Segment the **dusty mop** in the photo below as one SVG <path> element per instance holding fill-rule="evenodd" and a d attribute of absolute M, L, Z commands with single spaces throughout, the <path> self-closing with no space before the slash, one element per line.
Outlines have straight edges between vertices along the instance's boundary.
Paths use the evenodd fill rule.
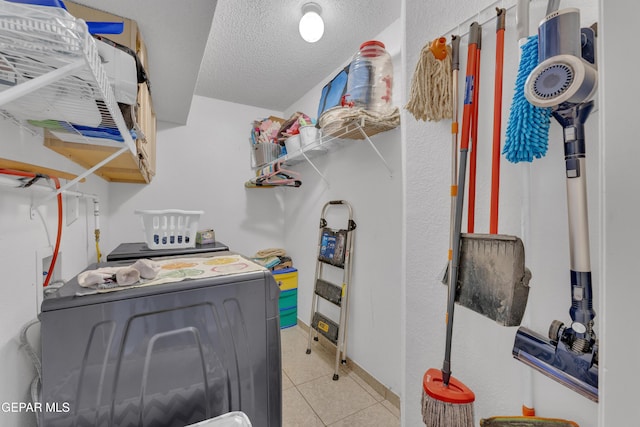
<path fill-rule="evenodd" d="M 452 117 L 451 52 L 451 47 L 447 45 L 445 37 L 440 37 L 429 44 L 425 45 L 422 50 L 413 75 L 409 101 L 405 107 L 417 120 L 430 121 L 438 121 Z"/>
<path fill-rule="evenodd" d="M 521 46 L 521 55 L 507 127 L 505 143 L 502 152 L 506 159 L 512 163 L 525 162 L 531 162 L 536 158 L 541 158 L 545 156 L 548 148 L 548 136 L 550 124 L 551 109 L 534 106 L 524 97 L 524 88 L 526 79 L 538 63 L 538 35 L 528 37 L 526 43 Z"/>
<path fill-rule="evenodd" d="M 451 365 L 451 352 L 456 289 L 460 256 L 460 244 L 466 173 L 466 163 L 469 146 L 471 114 L 473 110 L 473 92 L 475 85 L 475 79 L 479 25 L 476 21 L 471 26 L 469 36 L 465 104 L 463 110 L 463 121 L 460 148 L 460 161 L 458 177 L 458 187 L 455 210 L 454 239 L 448 287 L 446 326 L 446 339 L 445 352 L 442 369 L 428 369 L 423 378 L 422 412 L 423 420 L 427 427 L 472 427 L 474 422 L 473 405 L 475 394 L 461 382 L 452 376 Z"/>

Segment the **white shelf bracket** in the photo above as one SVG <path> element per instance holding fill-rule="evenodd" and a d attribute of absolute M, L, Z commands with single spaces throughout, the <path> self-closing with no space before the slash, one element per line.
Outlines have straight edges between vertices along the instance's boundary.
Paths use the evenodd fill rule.
<path fill-rule="evenodd" d="M 59 194 L 67 190 L 81 180 L 85 178 L 101 167 L 108 163 L 123 153 L 129 150 L 128 146 L 124 145 L 124 146 L 89 169 L 86 170 L 81 174 L 58 189 L 56 191 L 49 194 L 35 203 L 32 204 L 32 210 L 42 205 L 55 197 Z"/>
<path fill-rule="evenodd" d="M 362 124 L 358 124 L 356 125 L 358 129 L 363 136 L 365 140 L 366 140 L 377 155 L 384 165 L 388 172 L 390 177 L 393 177 L 393 172 L 384 158 L 380 152 L 363 129 L 364 123 L 364 117 L 362 120 Z"/>
<path fill-rule="evenodd" d="M 330 186 L 330 184 L 326 177 L 325 177 L 315 165 L 308 157 L 303 150 L 301 153 L 302 155 L 305 159 L 312 167 L 316 172 L 322 179 L 326 184 L 329 188 Z"/>

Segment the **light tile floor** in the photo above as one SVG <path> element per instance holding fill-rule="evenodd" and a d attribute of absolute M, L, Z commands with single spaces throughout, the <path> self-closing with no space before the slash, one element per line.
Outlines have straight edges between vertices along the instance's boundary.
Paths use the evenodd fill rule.
<path fill-rule="evenodd" d="M 357 427 L 362 426 L 373 427 L 400 427 L 399 409 L 372 388 L 347 366 L 340 369 L 339 381 L 332 381 L 335 352 L 312 340 L 312 354 L 306 355 L 308 334 L 298 326 L 281 330 L 282 345 L 283 391 L 283 427 Z"/>

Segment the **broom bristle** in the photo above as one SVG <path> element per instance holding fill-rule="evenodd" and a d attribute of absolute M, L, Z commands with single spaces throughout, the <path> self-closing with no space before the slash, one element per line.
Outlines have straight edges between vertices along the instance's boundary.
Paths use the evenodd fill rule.
<path fill-rule="evenodd" d="M 422 400 L 422 409 L 423 421 L 427 427 L 473 427 L 474 423 L 474 416 L 473 403 L 457 404 L 441 401 L 433 398 L 423 391 Z"/>
<path fill-rule="evenodd" d="M 473 403 L 475 399 L 474 393 L 460 381 L 451 376 L 447 385 L 444 382 L 442 371 L 431 368 L 425 374 L 423 378 L 422 411 L 423 421 L 427 427 L 473 427 L 474 419 Z"/>

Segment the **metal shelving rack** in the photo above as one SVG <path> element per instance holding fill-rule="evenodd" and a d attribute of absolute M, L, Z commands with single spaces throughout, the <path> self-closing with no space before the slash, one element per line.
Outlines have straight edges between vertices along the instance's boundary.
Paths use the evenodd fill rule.
<path fill-rule="evenodd" d="M 320 136 L 313 142 L 305 146 L 300 149 L 279 158 L 265 165 L 262 165 L 259 169 L 268 168 L 279 161 L 282 166 L 290 166 L 306 161 L 324 181 L 328 184 L 328 180 L 313 162 L 312 159 L 323 155 L 345 144 L 349 143 L 349 140 L 366 140 L 369 145 L 380 159 L 391 177 L 393 172 L 384 157 L 370 139 L 370 137 L 378 133 L 390 130 L 398 126 L 391 126 L 378 124 L 366 119 L 364 116 L 355 120 L 353 120 L 328 129 L 321 129 Z"/>
<path fill-rule="evenodd" d="M 34 133 L 36 128 L 52 128 L 81 135 L 78 126 L 97 127 L 117 130 L 124 141 L 118 150 L 47 197 L 44 201 L 54 197 L 128 150 L 136 156 L 135 144 L 119 109 L 98 53 L 96 45 L 84 21 L 77 19 L 61 8 L 44 6 L 38 6 L 0 1 L 0 115 Z M 106 139 L 103 144 L 113 146 L 114 140 Z M 91 138 L 91 143 L 96 145 L 96 138 Z"/>

